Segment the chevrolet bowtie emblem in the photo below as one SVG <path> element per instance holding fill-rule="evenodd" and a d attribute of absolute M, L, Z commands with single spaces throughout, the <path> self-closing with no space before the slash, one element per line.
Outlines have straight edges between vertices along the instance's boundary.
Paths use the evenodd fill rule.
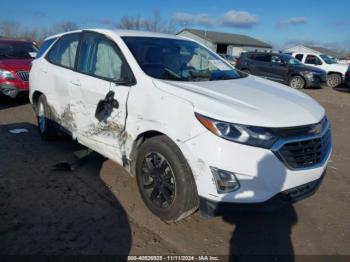
<path fill-rule="evenodd" d="M 322 130 L 322 126 L 321 124 L 317 124 L 315 125 L 311 128 L 309 132 L 312 134 L 319 134 Z"/>

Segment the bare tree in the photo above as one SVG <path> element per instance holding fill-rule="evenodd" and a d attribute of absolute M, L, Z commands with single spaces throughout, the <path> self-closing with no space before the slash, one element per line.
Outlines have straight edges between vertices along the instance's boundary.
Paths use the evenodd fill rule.
<path fill-rule="evenodd" d="M 1 21 L 0 24 L 0 36 L 8 38 L 15 38 L 19 36 L 20 32 L 20 25 L 18 22 L 10 21 Z"/>
<path fill-rule="evenodd" d="M 57 23 L 52 26 L 52 31 L 56 33 L 62 32 L 66 32 L 74 30 L 77 30 L 79 27 L 76 22 L 70 21 L 62 21 L 58 23 Z"/>
<path fill-rule="evenodd" d="M 142 30 L 143 25 L 143 21 L 142 21 L 140 16 L 138 15 L 135 17 L 129 17 L 128 15 L 124 15 L 116 25 L 116 28 L 122 29 L 135 30 Z"/>
<path fill-rule="evenodd" d="M 139 30 L 143 30 L 156 32 L 173 33 L 175 32 L 176 28 L 175 24 L 172 20 L 166 21 L 168 20 L 163 20 L 159 12 L 160 11 L 154 11 L 153 15 L 151 17 L 147 18 L 143 18 L 139 15 L 132 17 L 126 15 L 122 17 L 115 27 L 120 29 Z"/>
<path fill-rule="evenodd" d="M 26 29 L 28 30 L 24 30 L 20 35 L 20 39 L 21 38 L 25 40 L 35 41 L 36 40 L 41 40 L 42 37 L 39 30 L 31 29 Z"/>

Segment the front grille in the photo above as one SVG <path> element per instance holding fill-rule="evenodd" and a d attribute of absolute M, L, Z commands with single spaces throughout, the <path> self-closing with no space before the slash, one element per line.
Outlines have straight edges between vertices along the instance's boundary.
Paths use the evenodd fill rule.
<path fill-rule="evenodd" d="M 322 136 L 309 139 L 310 140 L 303 140 L 294 142 L 290 142 L 285 144 L 279 149 L 278 153 L 282 161 L 289 167 L 293 169 L 302 168 L 306 168 L 311 167 L 320 163 L 326 158 L 330 150 L 331 146 L 331 132 L 329 128 Z"/>
<path fill-rule="evenodd" d="M 18 76 L 22 81 L 27 82 L 29 81 L 29 72 L 27 71 L 20 71 L 16 72 Z"/>

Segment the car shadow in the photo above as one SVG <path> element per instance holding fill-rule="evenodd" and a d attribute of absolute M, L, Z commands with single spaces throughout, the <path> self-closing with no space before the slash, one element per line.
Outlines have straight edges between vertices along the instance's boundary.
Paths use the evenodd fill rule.
<path fill-rule="evenodd" d="M 9 108 L 23 105 L 29 103 L 29 100 L 28 95 L 24 95 L 24 94 L 19 96 L 19 97 L 13 99 L 7 96 L 0 94 L 0 110 L 6 109 Z"/>
<path fill-rule="evenodd" d="M 336 90 L 335 91 L 346 93 L 350 93 L 350 86 L 345 86 L 347 85 L 343 84 L 341 85 L 332 89 Z"/>
<path fill-rule="evenodd" d="M 282 256 L 284 261 L 294 261 L 294 251 L 291 239 L 291 235 L 292 227 L 298 222 L 298 217 L 294 208 L 290 203 L 283 206 L 268 210 L 266 209 L 234 212 L 228 215 L 223 216 L 223 220 L 235 226 L 230 242 L 230 253 L 231 261 L 240 261 L 240 259 L 252 261 L 275 261 Z M 249 183 L 257 184 L 272 188 L 277 192 L 282 191 L 286 176 L 285 169 L 281 166 L 279 167 L 274 165 L 274 156 L 267 156 L 260 161 L 257 166 L 258 174 L 252 181 L 245 182 L 245 186 L 249 187 Z M 265 168 L 268 166 L 275 171 L 273 172 Z M 263 178 L 269 176 L 269 181 Z"/>
<path fill-rule="evenodd" d="M 56 141 L 48 143 L 41 140 L 35 125 L 28 123 L 18 123 L 0 126 L 0 194 L 0 255 L 4 255 L 77 256 L 93 255 L 97 258 L 101 256 L 121 260 L 126 260 L 131 247 L 131 231 L 127 214 L 119 202 L 102 180 L 100 176 L 100 171 L 104 163 L 105 159 L 98 154 L 92 155 L 84 165 L 73 171 L 56 171 L 51 167 L 59 162 L 72 159 L 73 151 L 83 148 L 65 136 Z M 29 131 L 25 133 L 13 134 L 8 131 L 16 128 L 23 128 Z"/>

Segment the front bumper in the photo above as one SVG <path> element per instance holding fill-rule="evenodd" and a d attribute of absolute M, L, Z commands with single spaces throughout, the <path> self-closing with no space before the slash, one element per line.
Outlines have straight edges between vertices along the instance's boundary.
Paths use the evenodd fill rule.
<path fill-rule="evenodd" d="M 29 87 L 28 84 L 22 84 L 24 83 L 19 84 L 15 82 L 2 82 L 4 83 L 0 83 L 0 93 L 11 98 L 15 98 L 16 97 L 21 93 L 27 92 L 29 91 Z"/>
<path fill-rule="evenodd" d="M 267 201 L 280 193 L 317 180 L 321 177 L 325 170 L 332 151 L 331 146 L 325 158 L 320 164 L 310 167 L 295 169 L 289 169 L 276 155 L 272 150 L 244 145 L 225 140 L 212 134 L 208 131 L 183 143 L 180 147 L 188 162 L 192 170 L 196 183 L 199 197 L 209 201 L 218 202 L 245 204 L 262 203 Z M 234 173 L 239 182 L 240 186 L 238 190 L 228 193 L 218 194 L 216 186 L 210 167 L 214 167 Z"/>
<path fill-rule="evenodd" d="M 315 87 L 320 85 L 326 82 L 327 76 L 326 74 L 314 74 L 312 78 L 304 77 L 306 81 L 306 87 Z"/>
<path fill-rule="evenodd" d="M 308 197 L 314 194 L 318 189 L 326 173 L 325 171 L 320 178 L 316 180 L 297 187 L 286 190 L 279 193 L 273 197 L 266 201 L 258 203 L 253 203 L 245 204 L 235 203 L 217 202 L 200 197 L 199 199 L 200 204 L 199 209 L 202 216 L 207 217 L 211 217 L 224 215 L 228 215 L 235 212 L 252 212 L 267 211 L 271 211 L 277 208 L 283 207 L 285 205 L 292 204 Z"/>

